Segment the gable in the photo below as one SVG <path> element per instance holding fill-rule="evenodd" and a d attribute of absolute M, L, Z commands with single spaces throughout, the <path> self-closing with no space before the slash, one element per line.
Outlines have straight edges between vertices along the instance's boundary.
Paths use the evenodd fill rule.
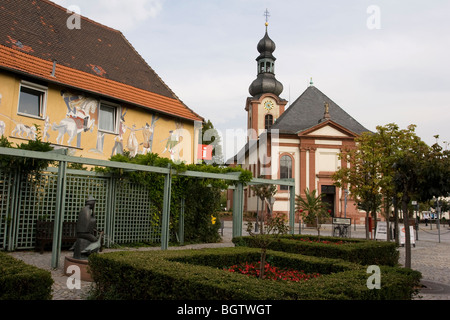
<path fill-rule="evenodd" d="M 333 127 L 329 125 L 327 125 L 311 132 L 305 135 L 321 136 L 336 137 L 350 137 L 350 135 Z"/>

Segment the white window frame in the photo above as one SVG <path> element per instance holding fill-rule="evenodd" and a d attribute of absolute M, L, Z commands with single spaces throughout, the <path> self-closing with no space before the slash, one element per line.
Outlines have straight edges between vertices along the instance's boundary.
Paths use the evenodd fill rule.
<path fill-rule="evenodd" d="M 19 92 L 17 110 L 17 114 L 23 116 L 44 120 L 46 115 L 47 103 L 48 91 L 48 87 L 44 86 L 38 84 L 23 80 L 20 84 L 19 88 Z M 41 109 L 39 110 L 39 114 L 38 116 L 31 114 L 26 113 L 24 112 L 20 112 L 19 108 L 20 106 L 20 99 L 22 87 L 37 91 L 44 93 L 43 94 L 41 101 Z"/>
<path fill-rule="evenodd" d="M 114 134 L 118 134 L 119 118 L 119 110 L 121 109 L 120 105 L 105 101 L 100 101 L 98 109 L 98 131 L 100 131 L 106 133 Z M 100 128 L 101 120 L 101 110 L 102 106 L 113 108 L 114 108 L 114 118 L 113 122 L 114 130 L 112 131 Z"/>

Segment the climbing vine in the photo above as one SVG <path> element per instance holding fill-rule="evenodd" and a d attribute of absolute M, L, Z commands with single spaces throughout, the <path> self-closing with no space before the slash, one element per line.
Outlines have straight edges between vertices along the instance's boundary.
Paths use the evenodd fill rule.
<path fill-rule="evenodd" d="M 152 153 L 130 157 L 128 153 L 112 156 L 109 160 L 135 164 L 166 168 L 170 167 L 173 171 L 172 180 L 170 212 L 170 228 L 172 236 L 177 237 L 181 206 L 181 199 L 185 200 L 184 238 L 186 242 L 216 242 L 220 240 L 218 232 L 220 225 L 218 218 L 218 214 L 220 210 L 220 193 L 229 186 L 238 182 L 245 184 L 251 181 L 252 173 L 239 167 L 221 167 L 204 164 L 195 164 L 175 163 L 169 159 L 160 157 L 158 154 Z M 147 187 L 152 205 L 151 210 L 152 219 L 157 222 L 161 221 L 164 191 L 164 174 L 140 171 L 125 171 L 121 169 L 107 168 L 96 168 L 97 171 L 109 172 L 124 178 L 129 179 L 133 182 Z M 189 177 L 177 174 L 187 171 L 193 171 L 222 174 L 239 173 L 238 181 L 221 179 Z"/>

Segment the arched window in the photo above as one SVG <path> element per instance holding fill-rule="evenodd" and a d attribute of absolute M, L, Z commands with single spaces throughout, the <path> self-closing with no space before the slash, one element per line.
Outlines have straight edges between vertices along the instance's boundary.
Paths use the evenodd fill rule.
<path fill-rule="evenodd" d="M 266 116 L 265 114 L 265 128 L 266 130 L 270 129 L 271 125 L 272 127 L 273 121 L 273 116 L 271 114 L 267 114 Z"/>
<path fill-rule="evenodd" d="M 292 178 L 292 159 L 290 156 L 286 155 L 285 155 L 281 157 L 280 162 L 280 179 L 287 179 Z M 280 188 L 280 190 L 288 190 L 289 188 L 289 186 L 285 186 L 281 185 Z"/>

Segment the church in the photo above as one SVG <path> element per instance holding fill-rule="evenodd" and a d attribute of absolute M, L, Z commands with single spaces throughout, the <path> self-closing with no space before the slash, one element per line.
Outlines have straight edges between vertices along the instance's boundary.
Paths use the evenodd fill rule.
<path fill-rule="evenodd" d="M 303 93 L 287 107 L 288 101 L 279 96 L 283 91 L 283 84 L 275 78 L 275 58 L 273 54 L 276 48 L 275 42 L 268 35 L 268 22 L 264 36 L 257 44 L 257 77 L 251 84 L 249 88 L 250 97 L 246 99 L 245 110 L 247 114 L 247 122 L 248 136 L 246 145 L 231 159 L 226 162 L 230 165 L 239 165 L 252 172 L 254 177 L 260 177 L 268 179 L 295 179 L 295 187 L 296 195 L 304 195 L 306 189 L 315 190 L 319 194 L 325 194 L 324 199 L 329 205 L 331 216 L 351 218 L 353 224 L 364 224 L 365 213 L 359 211 L 352 200 L 347 198 L 346 191 L 333 185 L 332 174 L 341 167 L 349 165 L 343 160 L 339 159 L 339 153 L 348 147 L 354 146 L 356 137 L 368 130 L 316 87 L 312 81 Z M 273 209 L 274 214 L 287 214 L 289 210 L 289 199 L 290 193 L 287 186 L 278 186 Z M 256 212 L 261 207 L 253 190 L 247 186 L 244 192 L 244 212 Z"/>

